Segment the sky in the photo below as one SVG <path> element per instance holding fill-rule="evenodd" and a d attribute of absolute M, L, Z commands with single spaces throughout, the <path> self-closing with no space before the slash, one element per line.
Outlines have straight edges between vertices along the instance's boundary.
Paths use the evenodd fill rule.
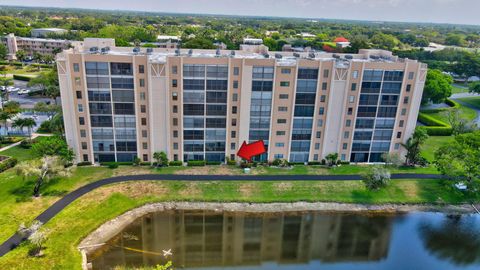
<path fill-rule="evenodd" d="M 480 25 L 480 17 L 478 13 L 480 6 L 480 0 L 99 0 L 0 0 L 0 5 L 12 5 L 77 8 L 120 10 L 131 10 L 160 12 L 183 13 L 215 14 L 236 15 L 269 16 L 342 19 L 381 21 L 426 22 Z"/>

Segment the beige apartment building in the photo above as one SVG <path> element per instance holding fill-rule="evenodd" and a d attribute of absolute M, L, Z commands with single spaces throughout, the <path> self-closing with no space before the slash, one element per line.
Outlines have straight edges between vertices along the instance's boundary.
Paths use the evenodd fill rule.
<path fill-rule="evenodd" d="M 70 47 L 72 42 L 67 40 L 53 39 L 40 38 L 22 37 L 17 37 L 13 34 L 8 34 L 8 35 L 1 37 L 0 40 L 8 49 L 8 53 L 7 58 L 10 60 L 16 60 L 16 53 L 20 50 L 25 51 L 28 56 L 33 56 L 34 53 L 38 53 L 42 55 L 54 55 L 59 52 Z"/>
<path fill-rule="evenodd" d="M 382 162 L 381 155 L 386 152 L 404 152 L 401 146 L 413 133 L 415 126 L 426 76 L 427 66 L 414 60 L 401 59 L 384 50 L 360 50 L 359 54 L 334 54 L 319 52 L 294 53 L 290 52 L 269 53 L 262 45 L 257 52 L 251 46 L 242 51 L 173 49 L 163 48 L 117 48 L 113 39 L 86 39 L 83 43 L 58 55 L 57 61 L 67 141 L 74 150 L 78 162 L 131 161 L 135 156 L 146 162 L 151 161 L 154 152 L 165 151 L 170 160 L 204 160 L 223 163 L 226 157 L 238 160 L 236 154 L 242 143 L 263 140 L 269 152 L 254 158 L 258 161 L 286 159 L 292 162 L 322 161 L 328 153 L 338 153 L 341 160 L 356 162 Z"/>

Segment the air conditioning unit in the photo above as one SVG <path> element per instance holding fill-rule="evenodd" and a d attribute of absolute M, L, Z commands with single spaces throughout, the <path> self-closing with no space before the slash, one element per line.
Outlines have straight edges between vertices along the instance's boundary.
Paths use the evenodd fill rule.
<path fill-rule="evenodd" d="M 180 56 L 180 49 L 176 49 L 175 51 L 175 55 L 178 56 Z"/>
<path fill-rule="evenodd" d="M 275 58 L 277 59 L 281 59 L 284 57 L 279 53 L 275 53 Z"/>
<path fill-rule="evenodd" d="M 146 50 L 147 54 L 152 54 L 153 52 L 153 48 L 147 48 Z"/>
<path fill-rule="evenodd" d="M 137 54 L 140 53 L 140 48 L 139 47 L 135 47 L 134 49 L 133 47 L 133 53 Z"/>
<path fill-rule="evenodd" d="M 345 55 L 345 59 L 351 60 L 352 58 L 353 60 L 353 56 L 351 55 Z"/>
<path fill-rule="evenodd" d="M 309 58 L 315 58 L 315 53 L 313 52 L 309 52 Z"/>
<path fill-rule="evenodd" d="M 297 58 L 300 58 L 300 54 L 298 53 L 293 53 L 293 56 Z"/>
<path fill-rule="evenodd" d="M 221 52 L 219 48 L 217 48 L 216 51 L 216 55 L 217 57 L 221 56 Z"/>
<path fill-rule="evenodd" d="M 97 53 L 98 51 L 98 47 L 92 47 L 88 50 L 92 53 Z"/>
<path fill-rule="evenodd" d="M 194 55 L 193 54 L 193 50 L 191 49 L 189 49 L 188 54 L 190 56 Z"/>

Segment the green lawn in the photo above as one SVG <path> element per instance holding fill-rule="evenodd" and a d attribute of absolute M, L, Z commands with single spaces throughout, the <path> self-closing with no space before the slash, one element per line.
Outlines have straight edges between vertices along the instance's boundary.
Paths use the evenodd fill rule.
<path fill-rule="evenodd" d="M 477 108 L 480 110 L 480 96 L 476 97 L 460 98 L 459 100 L 461 101 Z"/>
<path fill-rule="evenodd" d="M 0 155 L 9 156 L 11 156 L 16 158 L 20 161 L 31 160 L 37 157 L 35 157 L 35 156 L 30 149 L 25 149 L 19 146 L 16 146 L 11 148 L 4 151 L 0 152 Z M 42 140 L 46 137 L 38 137 L 33 141 L 37 141 Z"/>
<path fill-rule="evenodd" d="M 453 87 L 452 92 L 452 94 L 463 93 L 469 92 L 469 89 L 464 86 L 455 84 L 453 84 L 452 87 Z"/>
<path fill-rule="evenodd" d="M 443 181 L 435 180 L 395 180 L 386 188 L 377 192 L 366 191 L 361 181 L 293 182 L 247 182 L 239 181 L 187 182 L 170 181 L 162 182 L 140 182 L 119 184 L 103 187 L 88 194 L 76 201 L 44 226 L 50 230 L 50 234 L 45 245 L 44 256 L 40 258 L 32 258 L 27 256 L 29 246 L 25 244 L 4 256 L 0 258 L 0 269 L 10 269 L 13 265 L 19 269 L 80 269 L 81 259 L 77 246 L 81 240 L 92 231 L 103 223 L 131 209 L 148 203 L 164 201 L 201 201 L 224 202 L 257 202 L 330 201 L 353 203 L 459 203 L 467 200 L 462 193 L 453 191 Z M 43 201 L 45 197 L 37 200 Z"/>
<path fill-rule="evenodd" d="M 446 143 L 450 142 L 454 140 L 454 136 L 430 136 L 424 144 L 423 147 L 421 154 L 424 158 L 426 158 L 429 162 L 433 162 L 434 158 L 434 152 L 441 146 Z"/>
<path fill-rule="evenodd" d="M 443 122 L 448 123 L 447 117 L 446 114 L 448 112 L 449 108 L 445 108 L 441 109 L 421 110 L 421 112 L 426 114 Z M 460 104 L 459 108 L 460 114 L 461 117 L 469 121 L 473 121 L 477 116 L 477 112 L 473 109 L 467 107 L 461 104 Z"/>

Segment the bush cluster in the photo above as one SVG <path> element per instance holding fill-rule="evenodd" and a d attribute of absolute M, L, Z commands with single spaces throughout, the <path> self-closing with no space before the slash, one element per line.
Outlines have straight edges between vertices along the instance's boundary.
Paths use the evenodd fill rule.
<path fill-rule="evenodd" d="M 17 163 L 19 161 L 15 158 L 11 157 L 7 159 L 0 162 L 0 173 L 5 171 L 9 169 L 14 167 Z"/>
<path fill-rule="evenodd" d="M 191 160 L 187 162 L 187 166 L 195 166 L 193 167 L 201 166 L 205 166 L 206 164 L 207 163 L 203 160 Z"/>

